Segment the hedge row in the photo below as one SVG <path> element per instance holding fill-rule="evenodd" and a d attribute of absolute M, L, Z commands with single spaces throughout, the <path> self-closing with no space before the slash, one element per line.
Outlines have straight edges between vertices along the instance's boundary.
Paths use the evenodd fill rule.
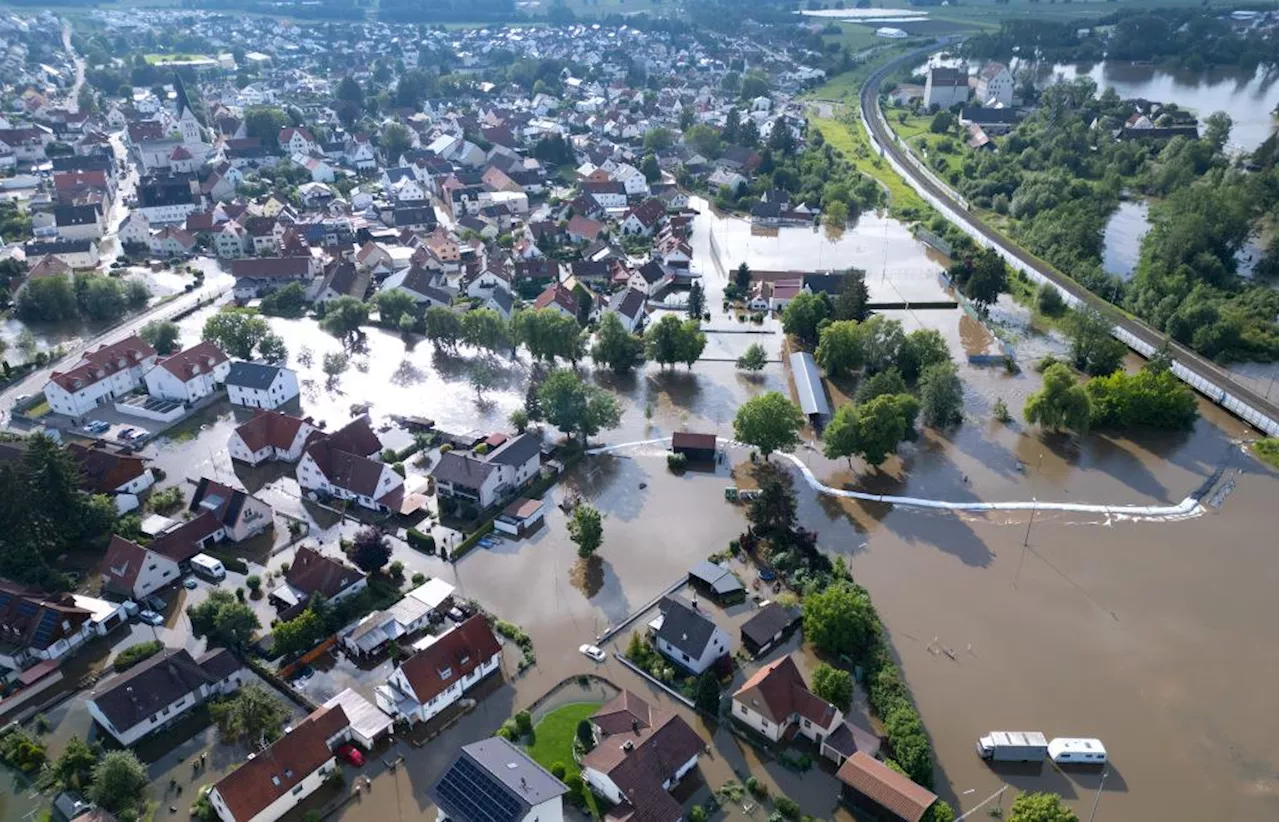
<path fill-rule="evenodd" d="M 213 548 L 207 548 L 202 552 L 220 561 L 225 566 L 227 570 L 242 574 L 248 574 L 250 569 L 246 561 L 225 551 Z"/>
<path fill-rule="evenodd" d="M 863 660 L 869 705 L 872 711 L 882 722 L 893 761 L 916 783 L 928 788 L 933 786 L 933 750 L 918 713 L 913 704 L 906 686 L 883 638 L 883 628 L 876 637 Z"/>
<path fill-rule="evenodd" d="M 117 655 L 113 663 L 115 671 L 122 672 L 147 659 L 164 649 L 164 645 L 159 639 L 140 643 L 127 647 Z"/>
<path fill-rule="evenodd" d="M 410 546 L 414 548 L 429 554 L 434 554 L 436 551 L 436 542 L 433 535 L 424 533 L 415 528 L 411 528 L 406 533 L 406 540 Z"/>

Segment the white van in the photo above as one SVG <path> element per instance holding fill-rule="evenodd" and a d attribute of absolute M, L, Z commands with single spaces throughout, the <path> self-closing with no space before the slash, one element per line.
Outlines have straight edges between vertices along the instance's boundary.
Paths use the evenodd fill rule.
<path fill-rule="evenodd" d="M 193 571 L 214 581 L 220 581 L 226 578 L 226 571 L 222 562 L 215 558 L 202 553 L 193 557 L 190 562 Z"/>
<path fill-rule="evenodd" d="M 1048 747 L 1051 760 L 1058 764 L 1081 764 L 1104 765 L 1107 760 L 1107 754 L 1104 746 L 1099 739 L 1077 738 L 1055 738 L 1049 742 Z"/>

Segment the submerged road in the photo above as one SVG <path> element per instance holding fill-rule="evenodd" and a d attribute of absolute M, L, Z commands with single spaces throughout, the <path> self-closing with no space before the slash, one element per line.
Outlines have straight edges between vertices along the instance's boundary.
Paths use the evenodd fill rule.
<path fill-rule="evenodd" d="M 1008 262 L 1038 280 L 1053 283 L 1072 307 L 1086 305 L 1095 308 L 1113 324 L 1115 336 L 1146 358 L 1167 345 L 1174 360 L 1174 373 L 1206 397 L 1265 433 L 1275 436 L 1280 429 L 1280 414 L 1275 403 L 1236 381 L 1227 371 L 1121 311 L 1032 255 L 972 215 L 957 194 L 931 174 L 921 170 L 887 125 L 880 108 L 879 91 L 881 82 L 904 63 L 915 60 L 935 50 L 935 45 L 904 55 L 880 67 L 870 75 L 860 90 L 861 119 L 874 144 L 903 178 L 923 197 L 980 242 L 1001 252 Z"/>
<path fill-rule="evenodd" d="M 798 468 L 808 486 L 819 494 L 906 507 L 979 513 L 993 511 L 1058 511 L 1102 514 L 1119 519 L 1134 521 L 1154 521 L 1165 522 L 1200 516 L 1205 511 L 1196 497 L 1188 496 L 1175 505 L 1123 505 L 1032 500 L 991 502 L 938 500 L 863 492 L 831 487 L 821 482 L 797 455 L 780 452 L 781 457 L 788 460 Z M 671 437 L 666 437 L 605 446 L 587 450 L 590 455 L 609 454 L 637 447 L 653 445 L 670 445 Z M 746 444 L 719 438 L 720 444 L 746 448 L 752 448 Z"/>

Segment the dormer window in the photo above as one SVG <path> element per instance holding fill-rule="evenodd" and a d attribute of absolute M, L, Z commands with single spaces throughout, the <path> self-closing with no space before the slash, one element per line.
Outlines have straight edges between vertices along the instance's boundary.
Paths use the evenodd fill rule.
<path fill-rule="evenodd" d="M 446 667 L 438 670 L 439 675 L 442 680 L 449 680 L 452 676 L 452 671 L 451 667 Z"/>

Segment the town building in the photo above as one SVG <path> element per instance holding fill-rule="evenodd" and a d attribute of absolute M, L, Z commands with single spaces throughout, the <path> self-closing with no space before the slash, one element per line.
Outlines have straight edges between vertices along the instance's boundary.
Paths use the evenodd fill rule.
<path fill-rule="evenodd" d="M 268 504 L 245 492 L 204 477 L 197 484 L 189 509 L 194 516 L 209 511 L 222 526 L 224 533 L 223 538 L 235 542 L 245 541 L 273 526 L 273 509 Z"/>
<path fill-rule="evenodd" d="M 508 497 L 525 484 L 539 475 L 541 460 L 541 442 L 534 434 L 524 433 L 506 441 L 486 454 L 477 454 L 455 450 L 443 453 L 432 472 L 437 484 L 437 493 L 444 496 L 469 501 L 483 510 Z"/>
<path fill-rule="evenodd" d="M 136 335 L 114 344 L 101 346 L 94 351 L 84 355 L 66 371 L 54 371 L 43 389 L 51 409 L 55 412 L 78 418 L 83 416 L 99 406 L 130 393 L 140 385 L 144 374 L 155 368 L 157 357 L 156 350 Z"/>
<path fill-rule="evenodd" d="M 159 361 L 144 377 L 148 393 L 154 397 L 190 404 L 212 395 L 219 389 L 226 378 L 231 366 L 228 357 L 211 341 L 203 341 L 198 344 Z"/>
<path fill-rule="evenodd" d="M 102 681 L 91 693 L 86 703 L 89 715 L 121 745 L 130 746 L 149 734 L 172 725 L 196 707 L 214 698 L 230 695 L 243 685 L 248 672 L 227 649 L 215 649 L 193 659 L 186 649 L 166 649 L 119 675 Z"/>
<path fill-rule="evenodd" d="M 298 464 L 297 476 L 300 487 L 314 496 L 323 496 L 354 502 L 362 507 L 378 511 L 399 512 L 404 498 L 403 478 L 390 466 L 371 457 L 381 452 L 381 443 L 371 429 L 367 417 L 359 417 L 334 434 L 314 433 Z"/>
<path fill-rule="evenodd" d="M 173 559 L 117 535 L 113 535 L 100 568 L 105 591 L 139 600 L 149 596 L 181 579 L 181 569 L 179 563 Z"/>
<path fill-rule="evenodd" d="M 334 750 L 351 737 L 350 722 L 342 705 L 318 708 L 264 750 L 260 751 L 214 785 L 209 794 L 210 803 L 222 822 L 275 822 L 321 787 L 328 776 L 338 768 Z"/>
<path fill-rule="evenodd" d="M 970 89 L 967 72 L 952 68 L 937 67 L 929 69 L 926 79 L 924 97 L 925 107 L 932 108 L 947 109 L 956 104 L 964 104 L 969 100 Z"/>
<path fill-rule="evenodd" d="M 464 745 L 454 760 L 435 783 L 427 788 L 427 798 L 439 808 L 437 822 L 564 822 L 562 799 L 568 788 L 518 748 L 499 736 Z"/>
<path fill-rule="evenodd" d="M 155 476 L 142 457 L 119 453 L 99 441 L 92 446 L 73 443 L 66 447 L 80 468 L 82 479 L 81 486 L 86 492 L 111 496 L 120 514 L 135 510 L 140 506 L 139 496 L 155 484 Z"/>
<path fill-rule="evenodd" d="M 330 602 L 336 602 L 359 593 L 367 587 L 367 579 L 364 573 L 340 560 L 322 554 L 316 549 L 303 545 L 298 548 L 282 583 L 269 593 L 269 601 L 280 610 L 282 619 L 289 618 L 306 607 L 314 595 L 320 595 Z"/>
<path fill-rule="evenodd" d="M 706 744 L 688 724 L 672 711 L 656 709 L 634 693 L 623 690 L 589 718 L 596 745 L 582 759 L 582 778 L 590 788 L 616 806 L 610 814 L 617 819 L 643 819 L 652 822 L 681 822 L 684 807 L 668 793 L 696 767 Z"/>
<path fill-rule="evenodd" d="M 857 752 L 847 759 L 836 774 L 841 784 L 841 799 L 865 817 L 887 822 L 919 822 L 937 800 L 936 795 L 866 753 Z"/>
<path fill-rule="evenodd" d="M 689 603 L 674 595 L 668 595 L 658 602 L 661 615 L 656 621 L 655 645 L 661 653 L 680 667 L 693 674 L 700 674 L 715 665 L 727 656 L 730 650 L 730 639 L 728 634 L 697 608 L 696 603 Z"/>
<path fill-rule="evenodd" d="M 993 62 L 985 66 L 977 76 L 975 90 L 975 98 L 978 104 L 985 107 L 1001 106 L 1008 107 L 1013 105 L 1014 93 L 1014 79 L 1007 67 L 1000 63 Z"/>
<path fill-rule="evenodd" d="M 413 723 L 428 721 L 462 698 L 467 691 L 500 667 L 501 646 L 483 616 L 475 615 L 440 635 L 429 638 L 430 642 L 396 668 L 384 685 L 377 686 L 376 694 L 378 706 L 393 718 Z"/>
<path fill-rule="evenodd" d="M 253 418 L 237 427 L 228 438 L 228 451 L 233 460 L 251 465 L 256 465 L 270 461 L 297 462 L 302 456 L 304 447 L 317 430 L 309 421 L 272 410 L 258 412 Z"/>
<path fill-rule="evenodd" d="M 296 373 L 288 367 L 251 362 L 237 361 L 232 363 L 225 379 L 225 384 L 229 401 L 234 405 L 251 408 L 276 409 L 298 396 L 300 391 Z"/>

